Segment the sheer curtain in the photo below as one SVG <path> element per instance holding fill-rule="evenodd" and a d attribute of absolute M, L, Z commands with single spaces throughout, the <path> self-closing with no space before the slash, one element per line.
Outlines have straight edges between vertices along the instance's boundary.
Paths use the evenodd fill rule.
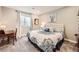
<path fill-rule="evenodd" d="M 32 29 L 32 18 L 31 14 L 25 13 L 20 12 L 20 32 L 21 36 L 24 35 L 26 35 L 27 32 Z"/>

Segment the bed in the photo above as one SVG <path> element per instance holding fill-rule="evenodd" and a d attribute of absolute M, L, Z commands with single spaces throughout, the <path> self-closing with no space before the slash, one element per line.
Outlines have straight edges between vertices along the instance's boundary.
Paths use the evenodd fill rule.
<path fill-rule="evenodd" d="M 41 51 L 47 52 L 51 52 L 54 51 L 55 53 L 56 50 L 60 50 L 60 48 L 64 40 L 64 28 L 63 24 L 47 23 L 49 24 L 45 25 L 45 29 L 43 28 L 44 29 L 34 30 L 27 33 L 27 36 L 30 42 Z M 47 29 L 47 30 L 46 31 L 46 29 Z M 50 31 L 49 32 L 49 30 L 50 30 Z"/>

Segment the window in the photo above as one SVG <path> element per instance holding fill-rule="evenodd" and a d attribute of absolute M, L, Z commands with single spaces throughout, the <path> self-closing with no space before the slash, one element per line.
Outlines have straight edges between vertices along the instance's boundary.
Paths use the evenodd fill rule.
<path fill-rule="evenodd" d="M 31 15 L 22 15 L 21 13 L 20 18 L 20 25 L 23 27 L 27 27 L 31 28 L 32 27 L 31 24 Z"/>

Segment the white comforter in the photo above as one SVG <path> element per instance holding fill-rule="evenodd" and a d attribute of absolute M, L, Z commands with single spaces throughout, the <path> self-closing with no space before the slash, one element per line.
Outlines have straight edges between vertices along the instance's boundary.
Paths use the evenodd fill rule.
<path fill-rule="evenodd" d="M 41 31 L 37 30 L 34 30 L 30 32 L 30 40 L 34 43 L 35 43 L 44 50 L 46 49 L 42 46 L 44 41 L 46 40 L 44 39 L 49 39 L 47 40 L 51 39 L 53 43 L 52 44 L 54 49 L 58 41 L 62 40 L 63 38 L 62 33 L 55 32 L 53 33 L 45 33 Z"/>

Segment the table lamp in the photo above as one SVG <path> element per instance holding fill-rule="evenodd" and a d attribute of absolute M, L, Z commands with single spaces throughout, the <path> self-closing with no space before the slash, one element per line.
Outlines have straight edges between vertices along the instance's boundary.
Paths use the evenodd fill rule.
<path fill-rule="evenodd" d="M 1 29 L 5 29 L 6 27 L 6 26 L 1 24 L 0 27 Z"/>

